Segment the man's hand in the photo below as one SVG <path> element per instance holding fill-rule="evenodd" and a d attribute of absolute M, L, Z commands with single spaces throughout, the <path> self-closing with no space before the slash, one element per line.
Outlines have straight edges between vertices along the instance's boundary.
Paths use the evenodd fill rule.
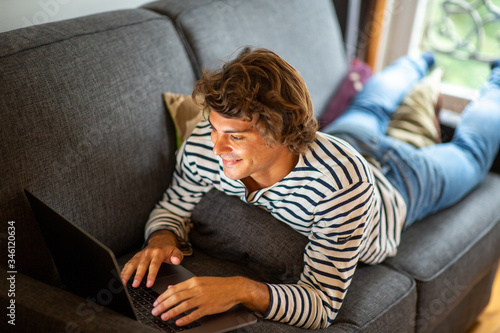
<path fill-rule="evenodd" d="M 178 316 L 187 311 L 193 311 L 177 320 L 176 325 L 181 326 L 186 325 L 204 316 L 224 312 L 236 305 L 241 303 L 251 310 L 263 313 L 267 311 L 270 300 L 270 296 L 268 288 L 265 284 L 241 277 L 195 277 L 175 285 L 171 285 L 155 302 L 152 312 L 155 316 L 161 315 L 161 319 L 165 321 Z"/>
<path fill-rule="evenodd" d="M 183 259 L 183 255 L 179 248 L 177 237 L 171 232 L 167 230 L 163 230 L 153 233 L 149 239 L 147 246 L 126 263 L 121 273 L 123 283 L 126 284 L 135 270 L 136 272 L 132 286 L 137 287 L 139 286 L 147 270 L 149 270 L 146 283 L 147 287 L 152 287 L 154 283 L 157 273 L 162 263 L 163 262 L 176 265 L 181 263 Z"/>

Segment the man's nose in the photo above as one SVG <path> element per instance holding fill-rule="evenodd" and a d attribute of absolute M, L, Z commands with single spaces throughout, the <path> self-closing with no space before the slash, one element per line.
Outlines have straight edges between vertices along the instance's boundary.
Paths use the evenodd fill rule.
<path fill-rule="evenodd" d="M 225 135 L 218 135 L 215 139 L 213 143 L 214 143 L 213 152 L 215 155 L 219 155 L 231 152 L 231 149 L 229 145 L 228 146 L 228 141 Z"/>

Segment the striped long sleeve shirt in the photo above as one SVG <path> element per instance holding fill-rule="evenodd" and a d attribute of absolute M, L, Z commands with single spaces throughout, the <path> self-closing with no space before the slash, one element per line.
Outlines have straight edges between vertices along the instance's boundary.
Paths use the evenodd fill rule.
<path fill-rule="evenodd" d="M 171 185 L 150 215 L 145 232 L 146 238 L 154 232 L 163 229 L 171 230 L 179 239 L 188 241 L 191 213 L 204 194 L 214 188 L 239 198 L 245 202 L 263 208 L 276 218 L 307 237 L 309 241 L 304 253 L 304 269 L 297 284 L 268 284 L 270 295 L 270 305 L 264 318 L 300 327 L 312 329 L 328 327 L 337 315 L 359 261 L 371 264 L 379 263 L 389 256 L 395 255 L 406 213 L 406 206 L 401 196 L 380 172 L 343 140 L 318 132 L 316 140 L 305 154 L 301 155 L 296 166 L 287 176 L 270 187 L 249 193 L 241 181 L 228 179 L 224 174 L 221 161 L 212 151 L 213 145 L 210 138 L 211 129 L 208 121 L 202 121 L 177 153 L 177 165 Z"/>

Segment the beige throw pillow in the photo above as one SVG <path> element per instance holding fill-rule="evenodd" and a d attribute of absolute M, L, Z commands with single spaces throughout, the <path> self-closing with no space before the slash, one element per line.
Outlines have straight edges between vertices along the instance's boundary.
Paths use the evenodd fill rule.
<path fill-rule="evenodd" d="M 416 84 L 410 92 L 406 95 L 401 104 L 392 116 L 387 133 L 390 136 L 411 144 L 416 147 L 422 147 L 435 144 L 440 142 L 440 130 L 435 108 L 440 92 L 440 87 L 443 71 L 440 67 L 435 70 Z"/>
<path fill-rule="evenodd" d="M 203 118 L 202 108 L 196 105 L 192 100 L 191 96 L 167 92 L 162 95 L 175 126 L 177 138 L 177 146 L 179 147 L 189 136 L 197 125 Z"/>

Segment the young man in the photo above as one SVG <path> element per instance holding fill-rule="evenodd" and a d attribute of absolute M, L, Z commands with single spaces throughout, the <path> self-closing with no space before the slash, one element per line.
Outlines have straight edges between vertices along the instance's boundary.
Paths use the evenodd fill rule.
<path fill-rule="evenodd" d="M 161 263 L 179 264 L 190 251 L 188 240 L 191 212 L 204 194 L 213 188 L 241 198 L 244 202 L 264 208 L 275 217 L 309 238 L 304 254 L 304 270 L 297 284 L 265 284 L 241 277 L 197 277 L 171 287 L 157 299 L 153 313 L 166 320 L 192 308 L 196 310 L 177 321 L 177 325 L 184 325 L 205 315 L 222 312 L 239 303 L 269 319 L 304 328 L 320 328 L 329 326 L 339 310 L 358 262 L 375 264 L 396 253 L 402 230 L 416 220 L 456 202 L 480 182 L 489 168 L 500 144 L 500 68 L 495 69 L 481 100 L 470 105 L 452 143 L 418 149 L 385 135 L 390 117 L 404 96 L 432 65 L 432 56 L 413 59 L 405 57 L 372 78 L 342 117 L 325 130 L 336 136 L 316 132 L 317 128 L 308 91 L 298 72 L 273 52 L 260 49 L 240 55 L 216 72 L 206 72 L 196 85 L 193 97 L 202 97 L 207 120 L 202 121 L 178 152 L 178 163 L 172 184 L 167 190 L 163 199 L 152 212 L 146 227 L 147 246 L 129 261 L 121 273 L 125 283 L 136 270 L 133 287 L 146 277 L 148 287 L 152 285 Z M 377 160 L 377 167 L 367 162 L 363 155 Z"/>

